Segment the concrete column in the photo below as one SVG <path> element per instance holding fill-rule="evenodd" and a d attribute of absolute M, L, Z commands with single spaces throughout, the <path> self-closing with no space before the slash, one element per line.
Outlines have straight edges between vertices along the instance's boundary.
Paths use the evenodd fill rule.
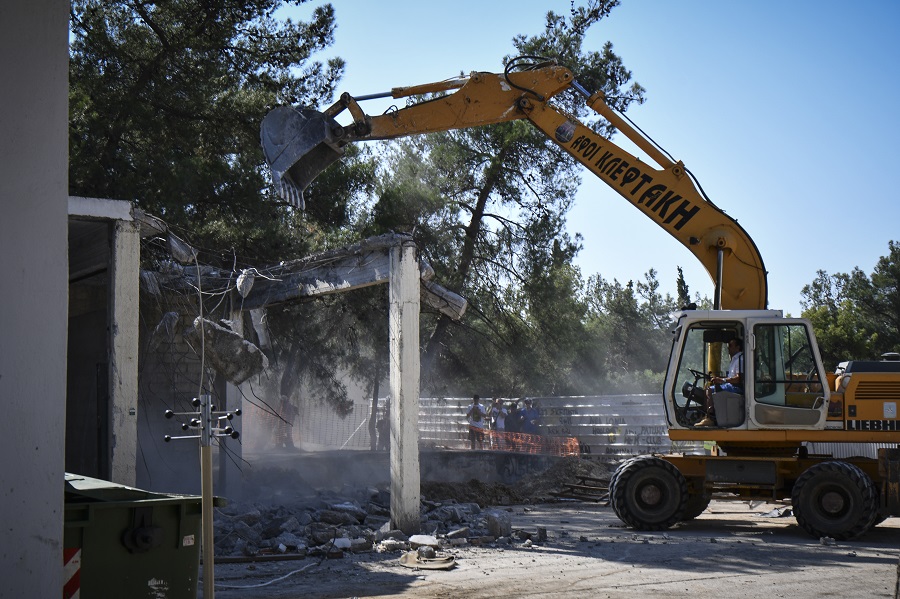
<path fill-rule="evenodd" d="M 390 371 L 390 419 L 391 441 L 390 456 L 391 478 L 391 517 L 393 525 L 408 535 L 420 532 L 420 480 L 418 434 L 419 386 L 420 349 L 419 342 L 420 284 L 415 244 L 409 241 L 390 249 L 389 300 Z"/>
<path fill-rule="evenodd" d="M 140 224 L 135 221 L 115 220 L 111 260 L 110 301 L 110 419 L 110 469 L 112 481 L 129 486 L 136 486 L 138 382 L 140 243 Z"/>
<path fill-rule="evenodd" d="M 0 252 L 5 266 L 0 281 L 2 305 L 0 312 L 0 405 L 4 406 L 0 426 L 0 452 L 5 458 L 0 466 L 0 508 L 2 595 L 6 597 L 59 597 L 63 587 L 63 535 L 68 273 L 67 245 L 68 193 L 67 165 L 68 0 L 14 0 L 3 2 L 0 19 L 0 114 L 3 120 L 0 138 Z"/>

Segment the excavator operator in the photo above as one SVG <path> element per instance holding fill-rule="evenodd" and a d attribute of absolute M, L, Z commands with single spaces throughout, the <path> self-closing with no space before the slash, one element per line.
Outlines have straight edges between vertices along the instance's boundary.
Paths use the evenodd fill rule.
<path fill-rule="evenodd" d="M 694 426 L 698 427 L 712 427 L 717 426 L 713 400 L 713 394 L 724 391 L 739 394 L 743 394 L 743 344 L 739 338 L 735 337 L 728 341 L 727 348 L 730 358 L 729 368 L 725 377 L 712 377 L 707 391 L 706 412 L 706 417 Z"/>

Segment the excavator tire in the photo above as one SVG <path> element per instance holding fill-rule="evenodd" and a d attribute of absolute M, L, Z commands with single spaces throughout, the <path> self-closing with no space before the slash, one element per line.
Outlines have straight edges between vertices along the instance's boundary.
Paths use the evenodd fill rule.
<path fill-rule="evenodd" d="M 871 528 L 878 514 L 878 499 L 875 486 L 870 477 L 857 466 L 842 461 L 829 461 L 814 465 L 802 473 L 794 484 L 791 497 L 793 512 L 800 526 L 814 537 L 830 537 L 837 540 L 847 540 L 859 537 Z"/>
<path fill-rule="evenodd" d="M 618 518 L 622 520 L 617 508 L 613 491 L 619 474 L 625 466 L 627 464 L 637 459 L 633 457 L 626 460 L 620 464 L 611 476 L 608 486 L 608 494 L 610 506 Z"/>
<path fill-rule="evenodd" d="M 643 456 L 626 461 L 617 470 L 610 484 L 610 493 L 611 503 L 616 514 L 626 525 L 639 530 L 664 530 L 682 520 L 688 497 L 687 484 L 685 478 L 673 464 L 657 457 Z"/>
<path fill-rule="evenodd" d="M 711 500 L 711 494 L 704 492 L 699 493 L 689 494 L 688 498 L 685 504 L 684 511 L 680 521 L 689 521 L 696 518 L 706 510 Z"/>

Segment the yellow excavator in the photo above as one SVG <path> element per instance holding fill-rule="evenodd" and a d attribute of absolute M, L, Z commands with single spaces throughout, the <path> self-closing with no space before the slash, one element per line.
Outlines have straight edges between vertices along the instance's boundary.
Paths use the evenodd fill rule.
<path fill-rule="evenodd" d="M 682 162 L 675 161 L 608 105 L 602 92 L 591 93 L 576 81 L 571 70 L 552 62 L 524 65 L 514 59 L 503 73 L 474 72 L 466 77 L 395 89 L 380 95 L 354 97 L 346 93 L 327 109 L 276 107 L 261 122 L 261 143 L 281 197 L 302 208 L 304 190 L 318 174 L 341 157 L 346 144 L 527 119 L 590 171 L 694 253 L 714 282 L 713 310 L 684 309 L 678 317 L 663 392 L 670 439 L 675 442 L 704 442 L 714 446 L 710 453 L 640 456 L 624 461 L 610 478 L 610 504 L 621 521 L 638 530 L 662 530 L 700 515 L 714 496 L 724 499 L 779 501 L 790 499 L 798 524 L 813 536 L 851 540 L 888 517 L 900 515 L 900 448 L 879 448 L 877 457 L 843 457 L 809 452 L 809 444 L 900 444 L 900 355 L 880 361 L 846 361 L 832 372 L 825 371 L 810 321 L 767 309 L 767 275 L 757 246 L 741 226 L 708 199 Z M 575 93 L 655 162 L 654 166 L 600 136 L 553 101 L 563 93 Z M 405 107 L 372 117 L 362 110 L 359 101 L 385 96 L 412 99 Z M 342 126 L 335 118 L 346 110 L 352 121 Z M 720 385 L 726 378 L 735 386 Z"/>

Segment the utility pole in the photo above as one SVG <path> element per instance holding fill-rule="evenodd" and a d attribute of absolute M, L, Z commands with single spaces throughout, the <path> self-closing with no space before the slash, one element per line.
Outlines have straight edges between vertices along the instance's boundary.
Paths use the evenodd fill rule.
<path fill-rule="evenodd" d="M 214 599 L 214 542 L 213 519 L 213 474 L 211 448 L 212 439 L 216 437 L 229 437 L 236 439 L 241 435 L 226 423 L 242 413 L 239 409 L 232 412 L 216 412 L 211 395 L 205 394 L 192 400 L 192 405 L 200 410 L 196 412 L 175 412 L 166 409 L 165 417 L 184 416 L 192 417 L 187 422 L 180 424 L 183 430 L 197 430 L 200 434 L 173 437 L 166 435 L 164 441 L 198 438 L 200 442 L 201 500 L 201 552 L 203 564 L 203 583 L 204 599 Z"/>

